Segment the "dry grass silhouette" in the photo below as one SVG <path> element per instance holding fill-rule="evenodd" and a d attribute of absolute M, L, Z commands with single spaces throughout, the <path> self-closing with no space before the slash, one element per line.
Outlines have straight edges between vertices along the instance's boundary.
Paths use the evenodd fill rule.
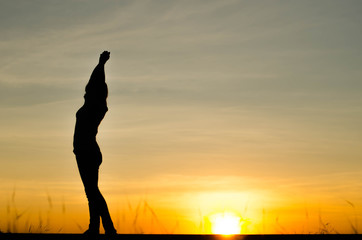
<path fill-rule="evenodd" d="M 14 188 L 6 207 L 6 230 L 4 231 L 0 228 L 0 232 L 13 233 L 59 233 L 63 231 L 63 226 L 56 229 L 51 227 L 52 219 L 51 215 L 54 210 L 53 202 L 52 198 L 48 192 L 46 192 L 47 206 L 46 210 L 39 210 L 37 221 L 36 223 L 30 221 L 31 217 L 32 217 L 29 209 L 19 210 L 16 203 L 16 188 Z M 178 226 L 178 221 L 172 229 L 167 229 L 160 220 L 156 212 L 146 200 L 140 200 L 137 204 L 135 208 L 128 199 L 127 204 L 128 207 L 127 212 L 123 211 L 121 215 L 117 211 L 116 218 L 116 227 L 122 231 L 120 232 L 126 232 L 138 234 L 153 233 L 153 227 L 157 227 L 157 231 L 161 231 L 165 234 L 173 234 Z M 61 212 L 64 220 L 66 217 L 66 205 L 63 197 L 61 205 Z M 74 220 L 74 223 L 79 230 L 79 231 L 84 232 L 84 228 L 79 223 Z M 132 223 L 131 228 L 123 229 L 121 228 L 126 225 L 125 223 Z M 147 224 L 151 230 L 146 230 L 144 226 L 146 220 Z"/>
<path fill-rule="evenodd" d="M 63 226 L 56 229 L 52 227 L 52 212 L 54 209 L 52 197 L 46 192 L 47 205 L 45 210 L 39 210 L 37 221 L 30 221 L 35 218 L 28 209 L 18 209 L 16 202 L 16 190 L 15 186 L 6 207 L 6 230 L 0 228 L 0 233 L 62 233 L 66 215 L 66 204 L 63 197 L 61 204 L 61 213 L 63 220 Z M 127 198 L 127 208 L 116 212 L 115 224 L 119 232 L 124 232 L 136 234 L 148 234 L 152 233 L 173 234 L 179 230 L 179 221 L 175 222 L 174 226 L 169 229 L 165 227 L 158 215 L 156 210 L 145 200 L 139 200 L 134 206 Z M 332 224 L 324 220 L 320 211 L 318 217 L 319 223 L 317 232 L 308 232 L 302 234 L 340 234 Z M 352 202 L 345 200 L 346 204 L 351 207 L 353 211 L 353 215 L 348 218 L 348 222 L 351 229 L 351 234 L 359 234 L 358 215 L 356 207 Z M 280 222 L 278 217 L 275 218 L 275 232 L 279 234 L 293 234 L 284 226 Z M 199 208 L 199 213 L 200 221 L 198 225 L 200 234 L 205 231 L 205 217 Z M 248 232 L 248 227 L 250 220 L 246 217 L 242 217 L 240 221 L 245 223 L 241 232 Z M 266 211 L 264 208 L 262 214 L 262 222 L 263 234 L 265 233 L 266 225 L 265 219 Z M 84 229 L 78 222 L 74 221 L 74 223 L 82 233 Z M 243 216 L 247 216 L 248 205 L 244 209 Z M 308 224 L 309 218 L 309 214 L 307 209 L 305 215 Z"/>

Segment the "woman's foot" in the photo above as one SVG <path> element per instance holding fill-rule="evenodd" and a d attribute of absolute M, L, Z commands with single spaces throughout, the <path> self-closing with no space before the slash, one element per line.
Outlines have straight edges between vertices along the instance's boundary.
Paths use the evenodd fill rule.
<path fill-rule="evenodd" d="M 91 229 L 86 230 L 83 234 L 83 235 L 90 236 L 98 236 L 99 234 L 99 230 Z"/>
<path fill-rule="evenodd" d="M 114 229 L 105 231 L 105 235 L 109 237 L 113 237 L 117 235 L 117 233 L 116 229 L 112 228 Z"/>

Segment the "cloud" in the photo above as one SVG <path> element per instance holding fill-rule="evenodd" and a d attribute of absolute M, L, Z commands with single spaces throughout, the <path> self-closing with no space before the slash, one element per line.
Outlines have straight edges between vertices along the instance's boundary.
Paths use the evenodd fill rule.
<path fill-rule="evenodd" d="M 361 97 L 360 42 L 361 36 L 358 23 L 361 17 L 358 5 L 334 2 L 310 2 L 226 1 L 145 1 L 114 1 L 86 3 L 82 1 L 41 1 L 5 2 L 0 9 L 2 38 L 0 42 L 0 105 L 2 112 L 2 148 L 9 158 L 22 163 L 26 161 L 14 152 L 14 145 L 27 152 L 32 160 L 40 156 L 39 162 L 51 165 L 49 158 L 53 154 L 61 158 L 68 150 L 71 158 L 71 138 L 74 125 L 74 114 L 83 101 L 84 87 L 101 51 L 107 49 L 111 51 L 111 59 L 106 67 L 107 79 L 110 88 L 109 103 L 110 110 L 102 123 L 99 136 L 107 160 L 103 166 L 112 175 L 155 177 L 165 172 L 185 176 L 169 178 L 184 191 L 194 181 L 184 172 L 205 177 L 198 181 L 193 190 L 200 188 L 209 180 L 215 181 L 211 188 L 219 189 L 223 183 L 236 188 L 239 179 L 215 180 L 228 174 L 252 176 L 267 181 L 276 176 L 288 178 L 304 175 L 312 176 L 325 172 L 358 167 L 360 154 L 357 145 L 361 131 L 359 126 Z M 310 181 L 306 186 L 295 186 L 303 188 L 327 189 L 329 185 L 314 186 Z M 40 152 L 41 146 L 48 146 L 53 152 Z M 160 184 L 161 191 L 173 187 Z M 30 129 L 20 137 L 20 130 Z M 218 175 L 210 180 L 206 175 Z M 31 152 L 26 146 L 35 147 Z M 346 185 L 340 184 L 337 191 Z"/>

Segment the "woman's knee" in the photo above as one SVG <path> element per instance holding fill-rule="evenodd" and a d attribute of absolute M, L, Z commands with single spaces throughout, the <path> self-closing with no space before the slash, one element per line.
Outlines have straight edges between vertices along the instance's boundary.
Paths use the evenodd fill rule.
<path fill-rule="evenodd" d="M 100 196 L 101 194 L 98 187 L 97 186 L 93 187 L 88 187 L 90 186 L 86 187 L 85 188 L 85 192 L 88 199 L 95 199 L 99 198 L 99 194 Z"/>

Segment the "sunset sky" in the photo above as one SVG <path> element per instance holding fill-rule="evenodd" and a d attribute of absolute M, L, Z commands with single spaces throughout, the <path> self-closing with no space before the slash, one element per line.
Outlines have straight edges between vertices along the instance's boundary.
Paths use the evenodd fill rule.
<path fill-rule="evenodd" d="M 109 110 L 99 129 L 98 141 L 104 156 L 100 171 L 100 188 L 106 199 L 119 232 L 174 233 L 211 233 L 212 215 L 230 211 L 241 218 L 241 233 L 299 233 L 320 232 L 327 223 L 331 232 L 351 233 L 362 219 L 362 146 L 362 1 L 343 0 L 261 1 L 257 0 L 123 1 L 86 1 L 21 0 L 0 2 L 0 124 L 0 231 L 8 231 L 10 222 L 18 227 L 17 231 L 25 231 L 32 225 L 34 230 L 41 219 L 50 222 L 49 231 L 76 232 L 86 229 L 88 216 L 87 203 L 72 150 L 72 141 L 76 112 L 83 103 L 84 88 L 101 52 L 106 49 L 112 53 L 105 69 L 109 92 L 108 102 Z M 15 221 L 14 216 L 21 213 L 20 219 Z"/>

